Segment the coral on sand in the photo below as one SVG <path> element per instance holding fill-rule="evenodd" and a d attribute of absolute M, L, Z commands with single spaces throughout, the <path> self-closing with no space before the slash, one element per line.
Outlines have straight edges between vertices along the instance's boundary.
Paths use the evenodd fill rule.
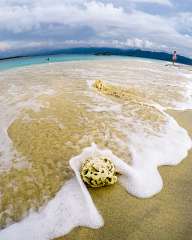
<path fill-rule="evenodd" d="M 117 100 L 125 102 L 125 103 L 128 102 L 130 107 L 134 108 L 134 110 L 133 114 L 136 119 L 139 119 L 146 122 L 150 122 L 150 127 L 152 123 L 155 129 L 160 129 L 160 127 L 164 124 L 166 124 L 166 119 L 164 114 L 155 106 L 153 101 L 150 100 L 146 94 L 136 87 L 132 86 L 127 87 L 123 87 L 116 85 L 112 85 L 108 83 L 106 83 L 101 80 L 96 80 L 93 85 L 94 88 L 100 93 L 107 96 L 112 96 L 113 100 L 117 99 Z M 132 114 L 132 111 L 130 111 L 129 114 Z M 149 96 L 150 98 L 150 93 Z"/>
<path fill-rule="evenodd" d="M 92 187 L 100 187 L 108 185 L 111 185 L 117 182 L 117 177 L 115 174 L 115 167 L 113 163 L 108 158 L 104 157 L 92 157 L 87 159 L 86 159 L 81 168 L 81 176 L 84 182 L 88 185 Z"/>
<path fill-rule="evenodd" d="M 119 86 L 113 85 L 106 83 L 101 80 L 96 80 L 93 85 L 94 88 L 98 91 L 106 95 L 108 95 L 125 100 L 132 101 L 142 101 L 145 96 L 137 89 L 133 87 L 130 88 L 130 87 L 126 89 Z"/>

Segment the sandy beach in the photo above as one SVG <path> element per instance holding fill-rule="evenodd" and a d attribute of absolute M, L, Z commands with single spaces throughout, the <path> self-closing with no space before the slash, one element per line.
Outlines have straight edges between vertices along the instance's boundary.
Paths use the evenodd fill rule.
<path fill-rule="evenodd" d="M 187 158 L 182 163 L 175 167 L 164 166 L 159 169 L 164 181 L 164 188 L 159 194 L 149 199 L 138 199 L 128 194 L 121 185 L 117 184 L 115 186 L 89 190 L 96 205 L 105 220 L 105 224 L 103 228 L 96 230 L 81 227 L 75 229 L 65 237 L 57 238 L 57 240 L 83 240 L 87 239 L 92 240 L 115 240 L 119 239 L 124 240 L 141 240 L 145 239 L 154 240 L 154 239 L 159 240 L 169 239 L 174 240 L 187 240 L 191 239 L 192 231 L 191 227 L 192 217 L 191 213 L 192 209 L 192 194 L 191 190 L 192 176 L 192 152 L 190 152 Z M 176 119 L 180 126 L 184 127 L 192 137 L 192 126 L 191 128 L 192 111 L 168 111 Z"/>
<path fill-rule="evenodd" d="M 192 0 L 50 0 L 0 0 L 0 164 L 0 240 L 192 240 L 192 16 Z"/>
<path fill-rule="evenodd" d="M 0 223 L 2 230 L 0 234 L 0 239 L 11 240 L 44 240 L 48 239 L 71 240 L 114 240 L 118 239 L 125 240 L 151 239 L 164 240 L 190 239 L 191 207 L 191 155 L 188 151 L 192 145 L 187 131 L 192 135 L 190 123 L 192 111 L 166 110 L 167 109 L 191 109 L 191 74 L 185 69 L 168 68 L 161 62 L 138 60 L 114 59 L 109 61 L 91 61 L 64 63 L 53 63 L 49 65 L 39 65 L 0 73 L 1 93 L 1 100 L 0 104 L 2 115 L 0 122 L 0 150 L 2 149 L 1 180 Z M 75 172 L 70 161 L 75 158 L 78 164 L 93 155 L 94 144 L 104 151 L 100 154 L 112 160 L 120 174 L 118 183 L 110 187 L 87 190 L 79 175 L 80 168 Z M 187 160 L 182 159 L 188 154 Z M 177 165 L 171 167 L 166 165 Z"/>

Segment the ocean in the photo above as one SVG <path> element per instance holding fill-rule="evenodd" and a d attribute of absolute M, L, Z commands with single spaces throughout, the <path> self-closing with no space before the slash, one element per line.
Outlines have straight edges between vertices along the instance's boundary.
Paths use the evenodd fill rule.
<path fill-rule="evenodd" d="M 119 174 L 119 181 L 128 193 L 139 198 L 146 198 L 153 197 L 163 189 L 163 180 L 158 170 L 158 166 L 169 165 L 177 165 L 186 157 L 192 145 L 188 132 L 178 124 L 174 118 L 168 114 L 167 110 L 179 110 L 192 109 L 192 73 L 184 66 L 173 67 L 162 61 L 157 61 L 124 57 L 74 56 L 51 56 L 49 62 L 43 57 L 10 60 L 0 63 L 0 115 L 0 176 L 1 180 L 0 191 L 0 225 L 3 230 L 0 231 L 0 239 L 12 240 L 33 239 L 52 239 L 66 234 L 75 227 L 82 226 L 97 228 L 103 226 L 104 221 L 79 175 L 80 164 L 90 156 L 99 155 L 108 157 L 113 161 Z M 104 85 L 103 91 L 93 87 L 96 80 L 101 80 Z"/>
<path fill-rule="evenodd" d="M 79 54 L 60 54 L 58 55 L 49 55 L 35 56 L 23 57 L 1 60 L 0 63 L 0 70 L 6 70 L 14 68 L 29 66 L 31 65 L 46 64 L 49 62 L 57 62 L 76 61 L 91 60 L 106 59 L 117 58 L 115 59 L 122 58 L 129 58 L 131 57 L 115 56 L 98 56 L 86 54 L 87 55 Z M 49 61 L 48 59 L 49 57 Z"/>

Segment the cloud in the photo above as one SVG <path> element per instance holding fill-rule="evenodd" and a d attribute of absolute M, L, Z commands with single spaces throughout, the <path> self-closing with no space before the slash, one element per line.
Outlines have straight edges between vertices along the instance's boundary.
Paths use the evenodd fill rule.
<path fill-rule="evenodd" d="M 11 47 L 8 43 L 4 42 L 1 42 L 0 40 L 0 51 L 5 51 L 10 49 Z"/>
<path fill-rule="evenodd" d="M 59 24 L 68 25 L 72 26 L 76 24 L 81 25 L 83 24 L 92 25 L 100 23 L 108 23 L 112 24 L 118 21 L 119 22 L 121 17 L 124 17 L 122 8 L 115 8 L 112 3 L 106 4 L 99 2 L 93 1 L 89 2 L 85 1 L 81 1 L 77 3 L 74 1 L 69 2 L 65 0 L 63 1 L 49 1 L 45 2 L 44 0 L 37 1 L 33 0 L 33 5 L 10 6 L 6 6 L 1 7 L 0 11 L 1 15 L 0 22 L 0 29 L 5 30 L 16 32 L 23 32 L 32 30 L 34 28 L 39 28 L 43 24 Z"/>
<path fill-rule="evenodd" d="M 98 32 L 98 34 L 102 33 L 109 30 L 116 28 L 123 29 L 129 29 L 141 32 L 171 32 L 174 30 L 172 28 L 166 20 L 158 16 L 151 15 L 134 9 L 129 12 L 125 12 L 122 7 L 116 7 L 111 3 L 104 4 L 104 3 L 98 1 L 94 1 L 88 2 L 83 0 L 82 3 L 74 4 L 69 3 L 66 1 L 53 1 L 49 4 L 43 5 L 44 0 L 37 2 L 33 0 L 33 4 L 30 8 L 25 5 L 17 7 L 4 7 L 4 9 L 1 9 L 0 28 L 2 30 L 6 30 L 16 32 L 26 32 L 31 31 L 35 29 L 40 29 L 42 25 L 52 25 L 56 24 L 65 25 L 73 27 L 78 25 L 79 26 L 89 26 Z"/>
<path fill-rule="evenodd" d="M 173 6 L 171 2 L 168 0 L 129 0 L 136 3 L 147 3 L 158 4 L 162 5 Z"/>
<path fill-rule="evenodd" d="M 164 49 L 169 50 L 176 49 L 183 53 L 189 53 L 192 45 L 191 27 L 192 19 L 191 13 L 180 12 L 179 9 L 174 9 L 174 15 L 169 15 L 148 13 L 147 9 L 152 5 L 157 4 L 170 7 L 173 6 L 170 0 L 130 0 L 122 1 L 110 0 L 95 0 L 91 1 L 85 0 L 20 0 L 0 0 L 0 34 L 4 42 L 9 42 L 13 49 L 21 47 L 31 47 L 36 45 L 40 47 L 54 46 L 56 45 L 62 47 L 82 44 L 87 46 L 94 45 L 113 45 L 151 49 Z M 141 2 L 143 6 L 142 10 L 137 6 Z"/>
<path fill-rule="evenodd" d="M 172 18 L 174 25 L 174 26 L 178 31 L 189 34 L 190 35 L 192 35 L 192 12 L 180 12 L 182 13 L 178 13 L 175 17 Z"/>

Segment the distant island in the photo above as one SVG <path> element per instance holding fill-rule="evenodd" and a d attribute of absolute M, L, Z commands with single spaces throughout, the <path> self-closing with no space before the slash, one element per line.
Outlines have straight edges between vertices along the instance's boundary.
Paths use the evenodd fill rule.
<path fill-rule="evenodd" d="M 30 57 L 30 55 L 28 56 L 16 56 L 8 57 L 0 58 L 0 61 L 14 59 L 23 58 Z"/>
<path fill-rule="evenodd" d="M 172 54 L 165 52 L 161 52 L 145 50 L 137 49 L 130 49 L 110 48 L 102 47 L 104 48 L 98 48 L 94 47 L 86 48 L 80 47 L 82 48 L 73 48 L 54 50 L 47 49 L 45 50 L 41 50 L 41 51 L 20 56 L 11 56 L 4 58 L 0 58 L 0 60 L 5 60 L 15 58 L 27 57 L 34 56 L 46 56 L 50 55 L 67 54 L 81 54 L 86 55 L 105 56 L 113 56 L 111 55 L 118 56 L 127 56 L 144 58 L 160 60 L 168 61 L 172 61 Z M 192 65 L 192 59 L 184 56 L 178 55 L 177 62 L 180 63 L 188 65 Z"/>
<path fill-rule="evenodd" d="M 100 56 L 109 56 L 114 55 L 110 52 L 98 52 L 93 55 Z"/>

